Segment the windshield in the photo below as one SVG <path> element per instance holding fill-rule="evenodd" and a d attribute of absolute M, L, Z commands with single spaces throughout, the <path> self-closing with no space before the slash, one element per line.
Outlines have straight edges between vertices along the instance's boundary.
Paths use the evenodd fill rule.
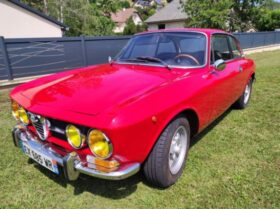
<path fill-rule="evenodd" d="M 161 32 L 159 33 L 155 33 L 140 35 L 133 37 L 126 46 L 117 57 L 116 60 L 119 62 L 126 62 L 131 63 L 135 62 L 142 63 L 154 63 L 169 66 L 191 67 L 195 67 L 202 66 L 206 63 L 206 37 L 204 34 L 193 32 Z"/>

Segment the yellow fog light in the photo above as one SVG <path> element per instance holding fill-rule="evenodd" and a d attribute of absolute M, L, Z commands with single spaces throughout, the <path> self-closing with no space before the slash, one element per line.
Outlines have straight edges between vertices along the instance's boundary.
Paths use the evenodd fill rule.
<path fill-rule="evenodd" d="M 14 101 L 12 101 L 11 104 L 12 113 L 13 117 L 17 120 L 19 120 L 19 107 L 20 109 L 19 104 Z"/>
<path fill-rule="evenodd" d="M 23 107 L 20 107 L 18 111 L 19 113 L 19 117 L 20 121 L 26 125 L 28 125 L 30 123 L 27 113 Z"/>
<path fill-rule="evenodd" d="M 67 139 L 70 145 L 76 149 L 80 148 L 82 145 L 84 141 L 85 137 L 81 134 L 79 129 L 76 126 L 72 125 L 68 125 L 66 128 L 66 133 Z"/>
<path fill-rule="evenodd" d="M 111 156 L 112 152 L 112 145 L 110 141 L 103 132 L 102 132 L 98 130 L 92 130 L 89 132 L 88 139 L 88 144 L 90 149 L 95 156 L 103 159 L 108 158 Z"/>

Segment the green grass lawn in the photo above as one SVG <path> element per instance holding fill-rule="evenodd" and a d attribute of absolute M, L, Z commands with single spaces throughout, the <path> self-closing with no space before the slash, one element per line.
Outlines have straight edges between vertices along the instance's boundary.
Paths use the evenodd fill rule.
<path fill-rule="evenodd" d="M 28 159 L 19 149 L 14 147 L 11 136 L 11 130 L 15 122 L 11 115 L 8 95 L 8 91 L 0 91 L 0 208 L 76 208 L 107 208 L 198 208 L 280 208 L 280 51 L 274 51 L 250 55 L 257 62 L 257 81 L 254 85 L 254 90 L 249 107 L 245 110 L 230 110 L 217 122 L 196 140 L 190 150 L 187 165 L 181 178 L 175 185 L 165 190 L 161 190 L 148 185 L 141 173 L 126 180 L 120 181 L 107 181 L 83 176 L 77 181 L 73 183 L 66 182 L 64 177 L 55 175 L 37 165 L 29 163 Z"/>

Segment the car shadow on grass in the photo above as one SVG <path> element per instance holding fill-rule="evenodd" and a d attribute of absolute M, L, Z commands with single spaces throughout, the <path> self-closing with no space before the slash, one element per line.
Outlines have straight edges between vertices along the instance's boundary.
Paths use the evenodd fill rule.
<path fill-rule="evenodd" d="M 205 136 L 219 124 L 228 114 L 230 114 L 233 109 L 234 108 L 230 108 L 228 109 L 221 115 L 216 119 L 202 131 L 191 139 L 190 148 L 200 141 Z"/>
<path fill-rule="evenodd" d="M 63 187 L 67 188 L 68 185 L 72 185 L 74 188 L 74 195 L 79 195 L 85 192 L 87 192 L 100 196 L 112 199 L 121 199 L 126 197 L 130 195 L 136 191 L 137 187 L 140 182 L 147 186 L 154 188 L 154 189 L 163 190 L 162 188 L 159 188 L 152 185 L 145 179 L 142 171 L 138 172 L 136 175 L 132 176 L 127 179 L 116 181 L 108 180 L 104 180 L 96 178 L 81 174 L 78 180 L 74 181 L 67 181 L 64 175 L 62 170 L 60 170 L 60 175 L 57 175 L 35 163 L 34 162 L 35 167 L 41 172 L 56 183 Z M 230 108 L 200 133 L 194 137 L 193 137 L 191 141 L 190 148 L 196 144 L 202 139 L 224 119 L 233 109 Z M 30 159 L 30 164 L 32 161 Z"/>
<path fill-rule="evenodd" d="M 138 183 L 143 182 L 143 176 L 141 171 L 127 179 L 117 181 L 109 180 L 105 180 L 96 178 L 82 174 L 80 174 L 79 178 L 75 181 L 68 181 L 65 177 L 63 172 L 61 169 L 59 175 L 53 173 L 34 162 L 32 162 L 37 169 L 46 176 L 53 181 L 66 189 L 70 184 L 74 189 L 74 195 L 79 195 L 85 192 L 87 192 L 100 196 L 112 199 L 121 199 L 126 197 L 133 193 L 137 190 Z"/>

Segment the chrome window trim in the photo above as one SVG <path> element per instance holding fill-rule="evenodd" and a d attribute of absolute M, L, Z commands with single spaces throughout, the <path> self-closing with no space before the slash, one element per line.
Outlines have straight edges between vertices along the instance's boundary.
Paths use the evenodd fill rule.
<path fill-rule="evenodd" d="M 235 38 L 232 34 L 219 32 L 214 32 L 216 33 L 211 33 L 210 38 L 210 57 L 208 58 L 210 58 L 209 62 L 210 60 L 209 64 L 210 66 L 214 66 L 214 62 L 212 65 L 211 62 L 211 52 L 212 48 L 211 44 L 212 38 L 214 35 L 224 35 L 233 37 L 236 41 L 237 40 L 236 37 Z M 240 59 L 242 59 L 242 56 L 240 57 L 227 60 L 224 60 L 225 64 L 226 63 Z"/>
<path fill-rule="evenodd" d="M 170 65 L 168 66 L 172 68 L 183 69 L 192 69 L 203 68 L 208 65 L 210 64 L 208 57 L 208 46 L 209 42 L 207 34 L 204 32 L 202 32 L 189 30 L 187 31 L 167 31 L 153 32 L 142 34 L 135 35 L 134 37 L 138 36 L 142 36 L 147 35 L 161 33 L 196 33 L 204 35 L 206 39 L 205 56 L 205 60 L 203 65 L 197 66 L 184 66 Z M 128 62 L 124 62 L 116 60 L 115 63 L 120 64 L 134 65 L 149 66 L 153 66 L 166 68 L 166 67 L 160 64 L 146 63 L 140 63 Z M 118 53 L 117 57 L 119 55 Z"/>

